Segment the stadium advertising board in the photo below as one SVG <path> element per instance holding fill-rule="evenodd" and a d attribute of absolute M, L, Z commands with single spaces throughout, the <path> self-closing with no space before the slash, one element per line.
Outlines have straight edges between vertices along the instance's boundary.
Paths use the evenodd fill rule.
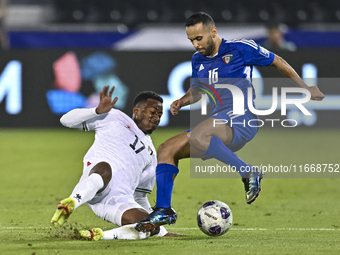
<path fill-rule="evenodd" d="M 59 119 L 62 114 L 74 108 L 96 106 L 98 101 L 98 91 L 107 84 L 116 86 L 115 95 L 119 97 L 117 107 L 130 115 L 133 98 L 138 92 L 146 90 L 152 90 L 162 95 L 164 99 L 164 113 L 161 126 L 189 126 L 189 107 L 185 107 L 179 116 L 171 116 L 169 109 L 171 102 L 181 97 L 189 87 L 191 74 L 191 67 L 190 60 L 193 52 L 118 52 L 106 50 L 40 50 L 13 50 L 1 52 L 0 67 L 0 112 L 1 116 L 0 127 L 60 127 Z M 327 97 L 321 102 L 308 102 L 307 108 L 311 115 L 305 115 L 296 107 L 287 107 L 287 112 L 285 118 L 281 117 L 281 107 L 279 102 L 271 117 L 272 119 L 296 119 L 296 127 L 339 127 L 340 120 L 334 117 L 340 108 L 340 92 L 337 65 L 337 60 L 340 55 L 340 50 L 305 50 L 296 52 L 283 52 L 278 54 L 286 59 L 301 76 L 308 85 L 318 85 L 320 89 Z M 282 76 L 275 68 L 259 67 L 254 69 L 253 82 L 257 95 L 256 108 L 263 111 L 271 108 L 273 100 L 273 87 L 277 88 L 279 92 L 287 86 L 287 82 L 280 82 Z M 201 110 L 201 105 L 190 109 Z M 288 83 L 288 87 L 294 87 L 293 83 Z M 281 95 L 277 95 L 277 100 L 281 101 Z"/>

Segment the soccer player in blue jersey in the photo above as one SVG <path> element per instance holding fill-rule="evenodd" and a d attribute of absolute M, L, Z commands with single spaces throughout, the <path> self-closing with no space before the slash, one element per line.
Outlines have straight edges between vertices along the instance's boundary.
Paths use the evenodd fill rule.
<path fill-rule="evenodd" d="M 148 231 L 160 225 L 167 224 L 174 224 L 177 217 L 176 213 L 171 209 L 171 199 L 174 179 L 179 172 L 178 161 L 183 158 L 198 157 L 205 159 L 215 158 L 235 168 L 241 175 L 246 194 L 246 202 L 250 204 L 255 201 L 261 191 L 260 184 L 262 173 L 259 168 L 252 167 L 237 156 L 234 152 L 240 149 L 256 135 L 258 127 L 238 125 L 230 125 L 230 121 L 241 123 L 246 123 L 251 119 L 258 119 L 258 116 L 251 113 L 245 104 L 245 115 L 234 115 L 232 95 L 230 90 L 213 87 L 215 83 L 223 84 L 225 80 L 241 89 L 247 103 L 247 89 L 252 86 L 250 80 L 252 76 L 252 65 L 263 66 L 274 66 L 287 77 L 291 78 L 298 87 L 306 89 L 311 93 L 311 100 L 321 100 L 325 97 L 316 86 L 308 87 L 290 65 L 280 57 L 258 45 L 253 40 L 226 40 L 219 37 L 213 19 L 206 13 L 200 12 L 194 14 L 187 20 L 186 27 L 187 36 L 197 51 L 192 58 L 192 82 L 191 87 L 185 95 L 171 104 L 170 112 L 174 115 L 184 106 L 197 102 L 201 97 L 203 90 L 211 93 L 218 92 L 221 104 L 215 104 L 210 97 L 211 113 L 209 118 L 200 123 L 188 132 L 184 132 L 164 142 L 158 149 L 158 164 L 156 169 L 157 191 L 156 208 L 148 217 L 137 223 L 136 230 Z M 215 119 L 226 119 L 229 121 L 224 125 L 214 125 Z M 252 97 L 255 98 L 255 92 Z"/>

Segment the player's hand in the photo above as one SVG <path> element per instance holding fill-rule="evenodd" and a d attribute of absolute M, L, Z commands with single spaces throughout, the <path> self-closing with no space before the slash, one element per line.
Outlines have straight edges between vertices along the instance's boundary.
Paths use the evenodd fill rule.
<path fill-rule="evenodd" d="M 177 115 L 179 110 L 181 109 L 182 105 L 182 100 L 178 99 L 179 100 L 176 100 L 172 103 L 170 107 L 170 112 L 171 110 L 172 115 Z"/>
<path fill-rule="evenodd" d="M 110 85 L 106 85 L 100 93 L 100 101 L 96 109 L 96 113 L 99 114 L 109 112 L 113 107 L 116 102 L 117 102 L 118 98 L 119 97 L 115 97 L 111 103 L 111 101 L 113 92 L 115 88 L 115 86 L 112 87 L 110 91 L 109 90 Z"/>
<path fill-rule="evenodd" d="M 316 100 L 320 101 L 323 100 L 323 99 L 325 96 L 319 89 L 317 86 L 311 86 L 313 87 L 309 87 L 308 90 L 309 90 L 311 94 L 311 98 L 312 100 Z"/>
<path fill-rule="evenodd" d="M 170 237 L 181 237 L 182 235 L 182 237 L 187 235 L 183 235 L 174 233 L 168 233 L 163 236 Z"/>

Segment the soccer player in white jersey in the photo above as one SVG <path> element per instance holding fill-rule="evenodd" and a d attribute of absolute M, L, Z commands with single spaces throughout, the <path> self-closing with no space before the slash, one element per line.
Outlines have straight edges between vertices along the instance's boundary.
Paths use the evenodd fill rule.
<path fill-rule="evenodd" d="M 150 91 L 140 93 L 134 100 L 133 114 L 132 119 L 121 111 L 112 108 L 119 98 L 111 100 L 114 88 L 109 91 L 109 86 L 105 86 L 100 93 L 100 101 L 98 107 L 89 109 L 74 109 L 62 116 L 60 120 L 63 125 L 70 128 L 81 128 L 85 131 L 95 130 L 95 141 L 82 160 L 84 164 L 83 173 L 80 180 L 68 198 L 61 200 L 51 222 L 55 226 L 62 226 L 74 210 L 86 202 L 98 217 L 122 227 L 103 232 L 99 227 L 88 231 L 81 231 L 82 236 L 93 240 L 106 239 L 143 239 L 153 234 L 164 235 L 171 235 L 163 228 L 159 229 L 152 233 L 142 233 L 135 230 L 133 224 L 146 217 L 150 213 L 151 208 L 146 195 L 152 191 L 155 180 L 155 170 L 157 163 L 155 148 L 149 135 L 158 127 L 163 109 L 163 99 L 155 93 Z"/>
<path fill-rule="evenodd" d="M 317 86 L 308 87 L 290 65 L 280 57 L 258 45 L 252 40 L 226 40 L 219 37 L 214 21 L 208 13 L 198 12 L 188 18 L 186 25 L 186 33 L 197 52 L 192 55 L 192 78 L 191 87 L 185 95 L 171 104 L 170 112 L 174 115 L 184 106 L 197 102 L 204 92 L 210 95 L 209 99 L 211 108 L 211 115 L 188 132 L 184 132 L 165 141 L 158 149 L 158 164 L 156 169 L 157 195 L 156 208 L 147 218 L 137 223 L 136 230 L 149 230 L 157 226 L 165 224 L 174 224 L 177 218 L 171 207 L 171 199 L 174 180 L 179 171 L 178 166 L 178 161 L 183 158 L 195 157 L 204 159 L 215 158 L 235 168 L 241 176 L 245 188 L 246 202 L 250 204 L 255 201 L 261 191 L 260 184 L 262 173 L 260 169 L 251 166 L 238 157 L 235 152 L 239 150 L 256 135 L 258 128 L 248 125 L 231 125 L 231 120 L 236 123 L 247 123 L 251 119 L 258 119 L 258 115 L 254 115 L 246 106 L 244 115 L 233 114 L 233 96 L 229 89 L 218 88 L 217 84 L 232 84 L 242 91 L 244 102 L 247 102 L 248 88 L 252 88 L 251 82 L 253 65 L 264 66 L 274 66 L 283 74 L 290 79 L 299 87 L 309 91 L 312 100 L 322 100 L 324 96 Z M 223 120 L 224 125 L 214 125 L 215 120 Z M 253 89 L 253 100 L 256 94 Z"/>

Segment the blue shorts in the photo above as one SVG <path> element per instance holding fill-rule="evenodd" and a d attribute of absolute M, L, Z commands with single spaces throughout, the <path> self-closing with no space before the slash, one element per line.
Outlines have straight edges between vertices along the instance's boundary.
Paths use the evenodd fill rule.
<path fill-rule="evenodd" d="M 245 109 L 246 113 L 243 115 L 232 115 L 232 108 L 228 108 L 221 111 L 209 117 L 219 119 L 225 122 L 228 126 L 232 128 L 234 135 L 231 145 L 226 146 L 234 152 L 235 152 L 241 149 L 245 144 L 253 139 L 258 131 L 259 122 L 257 122 L 258 116 L 250 112 L 249 109 Z"/>
<path fill-rule="evenodd" d="M 257 120 L 258 116 L 250 112 L 249 109 L 245 109 L 246 113 L 240 116 L 232 114 L 232 108 L 228 108 L 213 115 L 208 116 L 211 118 L 215 118 L 223 121 L 227 125 L 232 128 L 234 136 L 231 144 L 227 146 L 231 151 L 236 152 L 246 145 L 245 144 L 253 139 L 258 131 L 259 127 L 258 128 L 259 124 Z M 191 132 L 188 129 L 187 132 Z"/>

